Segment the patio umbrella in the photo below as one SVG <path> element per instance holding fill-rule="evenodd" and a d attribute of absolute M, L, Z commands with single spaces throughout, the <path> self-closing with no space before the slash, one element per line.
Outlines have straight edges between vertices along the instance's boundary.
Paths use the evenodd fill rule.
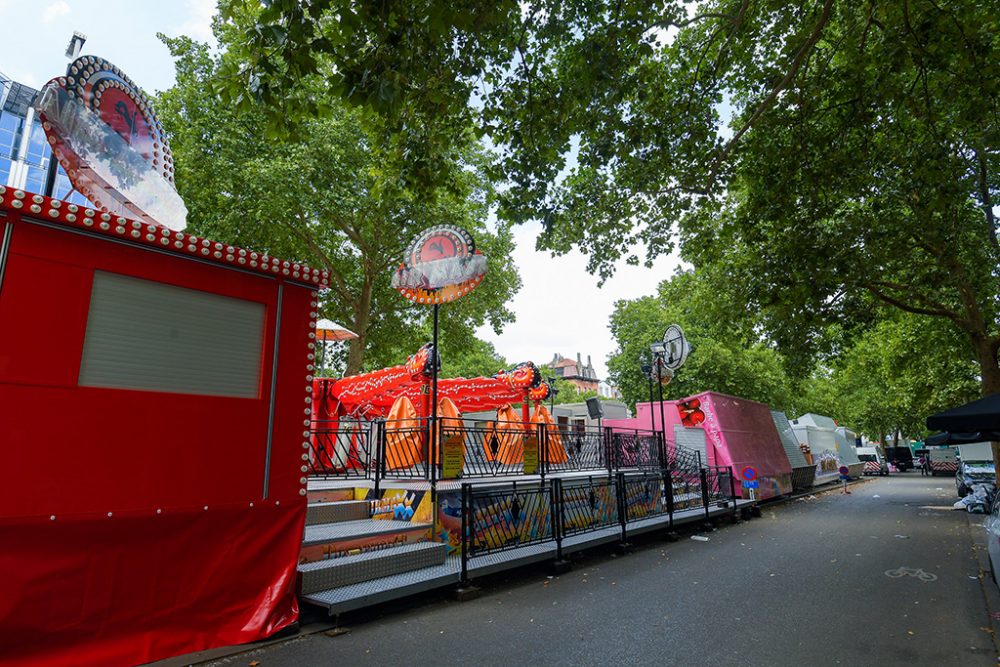
<path fill-rule="evenodd" d="M 358 335 L 339 324 L 328 319 L 323 319 L 317 320 L 316 327 L 316 340 L 321 343 L 320 348 L 322 352 L 319 363 L 319 375 L 322 375 L 326 365 L 327 358 L 327 343 L 342 341 L 353 339 L 358 337 Z"/>
<path fill-rule="evenodd" d="M 971 433 L 979 431 L 1000 431 L 1000 393 L 996 393 L 958 407 L 952 408 L 928 417 L 926 421 L 927 428 L 957 433 Z"/>
<path fill-rule="evenodd" d="M 339 324 L 328 319 L 321 319 L 317 321 L 316 328 L 317 339 L 324 342 L 349 340 L 358 337 L 358 335 Z"/>

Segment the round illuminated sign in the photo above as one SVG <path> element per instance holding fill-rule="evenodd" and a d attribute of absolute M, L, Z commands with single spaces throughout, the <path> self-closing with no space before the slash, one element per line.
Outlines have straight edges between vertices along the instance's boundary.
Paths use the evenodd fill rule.
<path fill-rule="evenodd" d="M 139 88 L 113 64 L 96 56 L 81 56 L 69 65 L 66 76 L 54 78 L 44 86 L 34 104 L 54 155 L 66 172 L 73 187 L 102 211 L 118 216 L 140 219 L 178 231 L 185 229 L 187 210 L 175 189 L 173 158 L 161 124 L 156 117 L 148 100 Z"/>
<path fill-rule="evenodd" d="M 427 229 L 416 236 L 407 247 L 403 262 L 392 276 L 392 286 L 410 300 L 420 304 L 438 304 L 452 301 L 466 295 L 481 282 L 486 272 L 486 258 L 476 248 L 472 237 L 466 230 L 450 225 L 441 225 Z"/>

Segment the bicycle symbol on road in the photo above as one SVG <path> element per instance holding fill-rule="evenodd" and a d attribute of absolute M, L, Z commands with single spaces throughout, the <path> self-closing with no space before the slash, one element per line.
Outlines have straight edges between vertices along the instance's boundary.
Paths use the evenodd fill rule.
<path fill-rule="evenodd" d="M 897 569 L 884 571 L 886 576 L 892 578 L 899 578 L 905 576 L 915 577 L 924 582 L 932 582 L 938 579 L 937 575 L 927 572 L 920 568 L 911 568 L 902 566 Z"/>

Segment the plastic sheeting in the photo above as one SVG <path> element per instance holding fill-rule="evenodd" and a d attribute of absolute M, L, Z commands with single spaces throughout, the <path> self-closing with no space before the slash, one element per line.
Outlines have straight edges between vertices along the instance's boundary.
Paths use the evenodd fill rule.
<path fill-rule="evenodd" d="M 69 166 L 68 172 L 76 187 L 96 204 L 114 215 L 140 219 L 178 231 L 185 229 L 187 209 L 174 187 L 154 169 L 147 157 L 134 148 L 96 113 L 69 95 L 57 80 L 50 81 L 43 89 L 35 107 L 61 140 L 54 148 L 63 155 Z"/>

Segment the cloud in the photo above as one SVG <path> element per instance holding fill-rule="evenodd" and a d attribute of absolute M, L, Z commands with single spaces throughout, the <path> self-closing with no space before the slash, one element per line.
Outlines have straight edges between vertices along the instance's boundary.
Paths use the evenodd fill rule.
<path fill-rule="evenodd" d="M 602 288 L 597 288 L 597 278 L 586 271 L 587 257 L 576 250 L 559 257 L 550 257 L 548 253 L 535 251 L 534 244 L 542 226 L 532 223 L 516 227 L 514 233 L 517 246 L 511 259 L 518 267 L 523 283 L 522 290 L 511 298 L 508 304 L 518 319 L 507 326 L 499 337 L 487 325 L 480 328 L 476 334 L 494 344 L 495 348 L 511 362 L 530 360 L 540 364 L 550 362 L 554 353 L 558 353 L 574 359 L 579 352 L 585 361 L 589 354 L 600 379 L 607 379 L 607 357 L 618 347 L 609 329 L 609 320 L 616 301 L 654 294 L 659 282 L 670 277 L 681 263 L 677 253 L 658 258 L 653 268 L 630 266 L 623 261 L 616 262 L 617 272 Z"/>
<path fill-rule="evenodd" d="M 179 28 L 180 33 L 200 41 L 215 44 L 215 38 L 212 29 L 212 21 L 217 12 L 217 0 L 186 0 L 186 7 L 188 17 Z"/>
<path fill-rule="evenodd" d="M 51 23 L 70 14 L 72 10 L 69 4 L 64 0 L 57 0 L 45 8 L 42 13 L 42 21 L 47 24 Z"/>

